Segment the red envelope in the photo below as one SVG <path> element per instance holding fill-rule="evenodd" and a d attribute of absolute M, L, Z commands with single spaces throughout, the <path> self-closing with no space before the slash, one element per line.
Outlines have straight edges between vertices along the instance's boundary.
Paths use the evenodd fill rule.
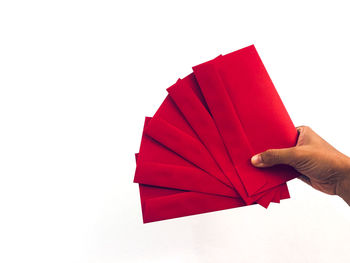
<path fill-rule="evenodd" d="M 139 185 L 143 222 L 148 223 L 163 220 L 199 214 L 223 210 L 238 207 L 245 206 L 244 202 L 238 198 L 231 198 L 213 195 L 203 194 L 194 192 L 190 192 L 173 189 L 157 187 L 141 184 Z M 138 164 L 138 154 L 136 154 L 136 160 Z M 289 197 L 284 196 L 284 199 Z"/>
<path fill-rule="evenodd" d="M 210 153 L 200 141 L 190 125 L 186 121 L 181 113 L 171 99 L 167 97 L 157 111 L 145 130 L 146 134 L 172 150 L 186 159 L 212 175 L 216 177 L 227 185 L 231 185 L 226 176 L 215 162 L 213 158 L 213 153 Z M 275 195 L 267 192 L 271 191 L 275 192 L 278 187 L 275 187 L 271 189 L 265 189 L 260 193 L 250 197 L 243 193 L 244 191 L 243 186 L 232 187 L 239 192 L 241 196 L 247 204 L 251 204 L 257 202 L 266 208 L 273 199 Z M 198 184 L 202 184 L 205 182 L 198 181 Z M 236 173 L 233 168 L 232 173 Z M 287 186 L 278 186 L 282 188 Z"/>
<path fill-rule="evenodd" d="M 224 144 L 212 118 L 201 97 L 201 92 L 193 74 L 191 74 L 182 80 L 178 80 L 176 84 L 167 89 L 172 99 L 178 107 L 187 121 L 191 126 L 198 136 L 203 144 L 205 145 L 224 173 L 229 179 L 234 187 L 247 204 L 250 204 L 263 197 L 260 195 L 253 197 L 248 197 L 243 185 L 230 159 Z M 263 200 L 261 200 L 266 208 L 268 204 L 267 196 L 271 197 L 274 196 L 273 201 L 277 202 L 279 190 L 273 189 L 273 192 L 278 192 L 276 194 L 264 195 Z M 283 186 L 279 186 L 286 188 L 286 184 Z"/>
<path fill-rule="evenodd" d="M 145 130 L 146 134 L 172 150 L 186 159 L 217 178 L 222 182 L 228 185 L 232 186 L 215 162 L 212 156 L 201 142 L 178 110 L 175 105 L 169 97 L 167 97 L 162 104 L 154 116 L 149 122 Z M 241 196 L 247 204 L 251 204 L 256 201 L 267 209 L 275 194 L 265 192 L 248 199 L 246 194 Z M 197 184 L 202 184 L 205 182 L 198 181 Z M 270 189 L 267 191 L 275 191 L 275 189 Z"/>
<path fill-rule="evenodd" d="M 155 114 L 153 118 L 146 118 L 143 136 L 135 174 L 134 182 L 139 183 L 143 217 L 144 223 L 149 222 L 215 211 L 257 203 L 267 208 L 270 202 L 278 203 L 283 199 L 290 198 L 286 182 L 299 175 L 294 169 L 282 165 L 265 169 L 257 169 L 250 164 L 250 157 L 269 148 L 281 148 L 294 146 L 297 138 L 297 132 L 262 63 L 254 47 L 248 47 L 194 67 L 194 73 L 181 80 L 168 89 L 169 94 Z"/>
<path fill-rule="evenodd" d="M 228 150 L 229 154 L 249 196 L 272 188 L 298 176 L 295 170 L 286 166 L 278 166 L 266 169 L 258 169 L 253 167 L 249 161 L 252 155 L 270 148 L 281 148 L 294 146 L 297 138 L 297 132 L 254 47 L 248 47 L 194 67 L 193 68 L 195 75 L 213 118 Z"/>
<path fill-rule="evenodd" d="M 192 192 L 182 192 L 177 190 L 140 185 L 140 194 L 143 218 L 143 222 L 146 223 L 168 219 L 192 215 L 205 213 L 222 210 L 244 206 L 244 202 L 240 199 L 226 197 Z"/>
<path fill-rule="evenodd" d="M 211 195 L 200 193 L 184 191 L 174 189 L 157 187 L 147 185 L 139 184 L 140 195 L 143 221 L 145 223 L 187 216 L 234 208 L 246 205 L 240 198 L 232 198 L 215 195 Z M 135 154 L 137 165 L 139 165 L 139 155 Z"/>
<path fill-rule="evenodd" d="M 143 133 L 141 143 L 140 152 L 138 156 L 137 166 L 134 179 L 134 182 L 148 185 L 185 190 L 239 198 L 241 197 L 231 188 L 222 183 L 215 177 L 214 177 L 185 160 L 175 153 L 144 134 Z M 145 118 L 145 126 L 146 128 L 151 118 Z"/>
<path fill-rule="evenodd" d="M 146 223 L 175 218 L 193 215 L 217 211 L 233 208 L 240 207 L 245 205 L 241 199 L 224 197 L 220 196 L 203 194 L 199 193 L 182 191 L 174 189 L 163 188 L 139 184 L 142 213 L 143 217 L 143 222 Z"/>
<path fill-rule="evenodd" d="M 200 140 L 210 153 L 212 157 L 230 181 L 233 186 L 238 178 L 236 173 L 222 139 L 209 112 L 198 95 L 200 90 L 193 74 L 191 74 L 182 80 L 179 79 L 176 84 L 167 89 L 168 92 L 171 98 L 175 103 L 177 107 L 180 111 Z"/>
<path fill-rule="evenodd" d="M 169 96 L 164 101 L 148 124 L 145 130 L 145 134 L 164 145 L 195 165 L 207 172 L 228 186 L 232 186 L 232 184 L 221 170 L 210 153 L 201 142 L 190 126 L 186 121 L 178 109 Z"/>

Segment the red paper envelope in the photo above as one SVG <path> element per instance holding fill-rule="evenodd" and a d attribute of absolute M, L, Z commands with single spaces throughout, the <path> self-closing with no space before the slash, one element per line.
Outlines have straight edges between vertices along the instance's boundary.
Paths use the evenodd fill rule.
<path fill-rule="evenodd" d="M 139 184 L 142 213 L 143 217 L 143 222 L 146 223 L 175 218 L 199 214 L 216 211 L 245 206 L 244 202 L 240 199 L 236 198 L 231 198 L 213 195 L 204 194 L 173 189 L 157 187 Z M 138 164 L 138 155 L 136 154 L 136 159 Z M 290 197 L 285 195 L 283 199 Z"/>
<path fill-rule="evenodd" d="M 247 204 L 251 204 L 262 197 L 262 194 L 254 197 L 248 197 L 248 196 L 241 181 L 234 168 L 224 144 L 212 118 L 201 97 L 200 90 L 193 74 L 191 74 L 182 80 L 178 80 L 176 84 L 167 89 L 171 97 L 195 132 L 217 162 L 224 173 L 229 179 L 234 187 Z M 273 189 L 274 194 L 267 195 L 264 193 L 263 203 L 267 206 L 269 200 L 265 200 L 269 197 L 274 196 L 271 200 L 277 202 L 280 191 L 279 189 Z M 286 184 L 280 187 L 286 188 Z"/>
<path fill-rule="evenodd" d="M 173 102 L 169 96 L 163 101 L 163 102 L 145 129 L 145 133 L 152 138 L 175 152 L 184 158 L 220 180 L 222 183 L 232 187 L 232 184 L 222 171 L 215 161 L 210 153 L 201 142 L 191 127 Z"/>
<path fill-rule="evenodd" d="M 141 144 L 135 175 L 134 182 L 149 185 L 197 192 L 206 193 L 239 198 L 241 197 L 231 188 L 222 183 L 215 177 L 214 177 L 190 163 L 172 151 L 166 148 L 143 133 Z M 148 125 L 150 118 L 145 118 L 145 128 Z"/>
<path fill-rule="evenodd" d="M 195 75 L 213 118 L 227 148 L 232 161 L 244 185 L 249 196 L 282 184 L 298 175 L 294 169 L 285 166 L 281 166 L 265 169 L 258 169 L 253 167 L 249 161 L 252 155 L 270 148 L 281 148 L 294 146 L 297 138 L 297 132 L 254 47 L 248 47 L 194 67 L 193 68 Z"/>
<path fill-rule="evenodd" d="M 159 188 L 150 186 L 140 185 L 140 192 L 143 220 L 146 223 L 168 219 L 211 212 L 244 206 L 244 202 L 240 199 L 226 197 L 192 192 L 182 192 L 178 190 Z"/>
<path fill-rule="evenodd" d="M 240 180 L 236 173 L 222 139 L 209 112 L 198 95 L 200 90 L 193 74 L 191 74 L 182 80 L 179 79 L 176 84 L 167 89 L 168 92 L 171 98 L 175 103 L 177 107 L 180 111 L 200 140 L 210 153 L 212 157 L 233 185 L 237 182 L 237 179 Z"/>
<path fill-rule="evenodd" d="M 210 153 L 197 137 L 192 128 L 183 116 L 171 99 L 167 97 L 157 111 L 145 130 L 145 133 L 162 144 L 166 146 L 189 161 L 193 163 L 202 169 L 214 176 L 227 185 L 231 185 L 226 176 L 222 171 L 213 158 L 214 153 Z M 278 187 L 287 187 L 282 185 L 271 189 L 264 189 L 262 192 L 250 197 L 243 193 L 244 190 L 242 185 L 238 185 L 237 189 L 235 185 L 233 188 L 239 192 L 241 196 L 248 205 L 257 202 L 266 208 L 267 208 L 270 202 L 273 201 L 275 194 L 269 193 L 270 191 L 275 192 Z M 205 182 L 198 181 L 197 184 L 202 184 Z M 235 173 L 234 169 L 231 165 L 232 169 L 232 173 Z"/>
<path fill-rule="evenodd" d="M 243 201 L 239 198 L 232 198 L 215 195 L 211 195 L 200 193 L 177 190 L 178 189 L 163 188 L 140 184 L 139 186 L 143 221 L 145 223 L 193 215 L 239 207 L 245 205 Z M 138 167 L 139 155 L 135 154 L 137 165 Z"/>
<path fill-rule="evenodd" d="M 134 181 L 140 184 L 140 193 L 144 223 L 149 222 L 215 211 L 257 203 L 267 208 L 270 202 L 278 203 L 283 199 L 290 198 L 286 182 L 298 175 L 294 169 L 283 165 L 259 170 L 250 164 L 250 157 L 269 148 L 281 148 L 294 146 L 297 138 L 297 132 L 262 63 L 254 47 L 248 47 L 194 67 L 194 73 L 181 80 L 168 89 L 169 94 L 155 114 L 153 118 L 146 118 Z"/>

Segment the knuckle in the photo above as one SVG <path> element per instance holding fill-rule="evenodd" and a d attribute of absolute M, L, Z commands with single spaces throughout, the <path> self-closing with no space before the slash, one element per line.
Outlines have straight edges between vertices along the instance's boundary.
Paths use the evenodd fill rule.
<path fill-rule="evenodd" d="M 299 160 L 301 156 L 301 152 L 300 151 L 297 147 L 294 147 L 289 149 L 288 158 L 286 158 L 287 160 L 286 159 L 286 164 L 292 165 L 292 166 Z"/>
<path fill-rule="evenodd" d="M 278 153 L 274 150 L 272 149 L 270 149 L 265 152 L 265 156 L 262 156 L 263 162 L 266 163 L 271 164 L 276 163 L 278 162 L 280 158 Z"/>
<path fill-rule="evenodd" d="M 297 127 L 297 129 L 304 130 L 311 130 L 311 128 L 309 126 L 305 125 L 301 125 Z"/>
<path fill-rule="evenodd" d="M 306 132 L 311 132 L 312 131 L 311 127 L 307 126 L 304 126 L 305 133 Z"/>

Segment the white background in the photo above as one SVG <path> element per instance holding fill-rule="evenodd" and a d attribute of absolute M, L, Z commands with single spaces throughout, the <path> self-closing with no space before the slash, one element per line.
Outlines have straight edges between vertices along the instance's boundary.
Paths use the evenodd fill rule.
<path fill-rule="evenodd" d="M 144 116 L 152 116 L 166 95 L 165 89 L 177 80 L 191 72 L 192 66 L 251 44 L 255 45 L 296 126 L 307 124 L 337 148 L 350 155 L 349 91 L 350 87 L 350 24 L 349 7 L 343 1 L 283 1 L 68 1 L 0 1 L 0 262 L 269 262 L 350 262 L 350 209 L 339 197 L 323 195 L 297 180 L 288 183 L 292 198 L 279 204 L 273 204 L 266 210 L 258 206 L 240 208 L 143 225 L 137 184 L 132 183 L 135 167 L 134 154 L 139 148 Z"/>

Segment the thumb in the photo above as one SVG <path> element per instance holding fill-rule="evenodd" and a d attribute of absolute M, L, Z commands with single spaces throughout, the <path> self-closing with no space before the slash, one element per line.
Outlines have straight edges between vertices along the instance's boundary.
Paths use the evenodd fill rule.
<path fill-rule="evenodd" d="M 255 155 L 251 158 L 251 162 L 254 166 L 259 167 L 268 167 L 273 166 L 279 164 L 290 164 L 294 161 L 295 155 L 295 147 L 290 147 L 292 148 L 276 149 L 270 149 L 262 153 Z"/>

